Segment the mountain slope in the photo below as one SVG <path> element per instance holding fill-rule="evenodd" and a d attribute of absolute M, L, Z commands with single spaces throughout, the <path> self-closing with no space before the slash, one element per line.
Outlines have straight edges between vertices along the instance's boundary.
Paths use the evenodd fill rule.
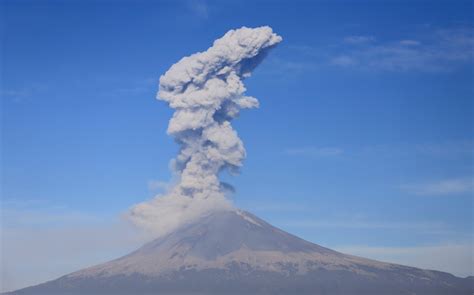
<path fill-rule="evenodd" d="M 113 261 L 78 271 L 46 283 L 16 291 L 8 294 L 62 295 L 77 294 L 85 295 L 116 294 L 138 295 L 151 294 L 354 294 L 471 294 L 474 290 L 473 280 L 459 278 L 447 273 L 427 270 L 380 262 L 344 254 L 308 242 L 274 227 L 253 215 L 242 211 L 220 211 L 211 214 L 166 236 L 154 240 L 134 252 Z"/>

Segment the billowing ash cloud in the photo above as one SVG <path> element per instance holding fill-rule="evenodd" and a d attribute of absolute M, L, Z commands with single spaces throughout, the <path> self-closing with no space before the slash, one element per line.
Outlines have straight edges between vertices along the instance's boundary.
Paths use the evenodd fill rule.
<path fill-rule="evenodd" d="M 230 123 L 238 115 L 241 109 L 256 108 L 259 104 L 257 99 L 244 94 L 246 90 L 242 80 L 250 76 L 251 72 L 264 58 L 270 49 L 283 39 L 274 33 L 269 26 L 256 28 L 243 28 L 228 31 L 222 38 L 216 40 L 208 50 L 185 57 L 171 67 L 160 79 L 159 91 L 157 98 L 167 102 L 175 111 L 169 123 L 167 132 L 174 137 L 181 147 L 179 154 L 172 162 L 172 168 L 176 178 L 176 185 L 165 194 L 157 196 L 149 201 L 138 204 L 131 208 L 128 215 L 132 222 L 158 235 L 163 234 L 212 210 L 232 210 L 232 204 L 224 197 L 230 186 L 219 181 L 218 174 L 225 169 L 237 171 L 245 157 L 245 147 Z"/>

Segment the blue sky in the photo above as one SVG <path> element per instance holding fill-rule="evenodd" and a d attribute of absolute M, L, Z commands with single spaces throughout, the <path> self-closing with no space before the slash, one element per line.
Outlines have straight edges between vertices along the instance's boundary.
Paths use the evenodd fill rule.
<path fill-rule="evenodd" d="M 313 242 L 363 256 L 449 271 L 461 276 L 472 274 L 473 204 L 474 185 L 473 62 L 474 27 L 471 1 L 379 1 L 375 2 L 277 1 L 2 1 L 2 223 L 3 285 L 5 290 L 39 282 L 125 253 L 143 241 L 127 228 L 128 238 L 123 238 L 120 215 L 132 205 L 156 195 L 171 177 L 167 164 L 179 148 L 165 132 L 172 112 L 164 103 L 155 100 L 158 77 L 182 57 L 208 48 L 214 40 L 233 27 L 270 25 L 284 40 L 246 82 L 247 94 L 259 98 L 260 109 L 246 111 L 233 123 L 249 154 L 239 176 L 221 176 L 236 187 L 235 203 L 280 227 Z M 60 251 L 54 245 L 64 243 Z"/>

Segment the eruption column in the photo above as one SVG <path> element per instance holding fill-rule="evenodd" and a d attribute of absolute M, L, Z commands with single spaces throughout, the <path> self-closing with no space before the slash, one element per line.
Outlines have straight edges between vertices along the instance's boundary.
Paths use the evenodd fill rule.
<path fill-rule="evenodd" d="M 241 109 L 256 108 L 259 104 L 257 99 L 244 94 L 246 90 L 242 79 L 249 77 L 252 71 L 265 57 L 269 50 L 281 42 L 282 38 L 274 33 L 269 26 L 255 28 L 243 28 L 228 31 L 222 38 L 216 40 L 208 50 L 185 57 L 171 67 L 160 79 L 159 90 L 157 98 L 167 102 L 175 111 L 169 123 L 167 133 L 174 137 L 180 148 L 178 156 L 171 163 L 172 169 L 176 177 L 176 183 L 169 191 L 150 200 L 133 206 L 127 214 L 133 223 L 150 231 L 157 235 L 162 235 L 212 210 L 231 210 L 232 206 L 225 196 L 226 185 L 220 182 L 218 174 L 225 169 L 235 171 L 239 169 L 245 156 L 245 150 L 242 142 L 231 125 L 231 120 L 238 116 Z"/>

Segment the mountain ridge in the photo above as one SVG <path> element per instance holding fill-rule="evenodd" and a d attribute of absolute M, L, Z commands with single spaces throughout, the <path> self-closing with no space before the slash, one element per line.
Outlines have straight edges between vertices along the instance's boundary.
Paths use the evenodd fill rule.
<path fill-rule="evenodd" d="M 473 279 L 456 277 L 447 273 L 382 262 L 341 253 L 309 242 L 277 228 L 248 212 L 237 210 L 213 212 L 167 235 L 154 240 L 127 255 L 111 261 L 74 272 L 49 282 L 8 293 L 12 295 L 26 294 L 45 295 L 80 295 L 125 294 L 129 295 L 172 294 L 346 294 L 473 294 Z"/>

